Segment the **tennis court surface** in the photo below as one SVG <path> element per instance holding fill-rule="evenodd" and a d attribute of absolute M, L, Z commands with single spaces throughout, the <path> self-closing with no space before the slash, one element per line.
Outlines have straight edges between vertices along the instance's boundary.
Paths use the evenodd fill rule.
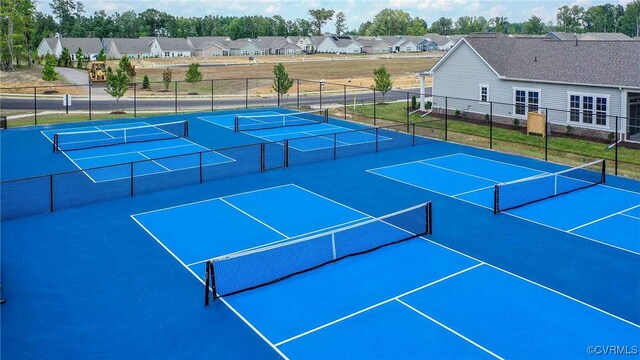
<path fill-rule="evenodd" d="M 189 114 L 0 131 L 3 173 L 33 175 L 31 179 L 2 182 L 2 298 L 7 301 L 1 306 L 2 358 L 192 358 L 206 356 L 225 358 L 454 358 L 477 359 L 586 358 L 594 351 L 637 356 L 640 336 L 640 182 L 601 173 L 607 163 L 592 160 L 577 169 L 418 136 L 412 126 L 374 127 L 333 119 L 321 111 L 301 113 L 286 109 L 268 109 Z M 63 175 L 39 176 L 38 170 Z"/>

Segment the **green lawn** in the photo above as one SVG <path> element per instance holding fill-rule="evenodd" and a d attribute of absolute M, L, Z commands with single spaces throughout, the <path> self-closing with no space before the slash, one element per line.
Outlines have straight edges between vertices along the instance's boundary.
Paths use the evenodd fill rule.
<path fill-rule="evenodd" d="M 609 160 L 608 167 L 609 172 L 614 172 L 615 149 L 609 149 L 605 143 L 585 139 L 549 136 L 548 141 L 548 160 L 573 166 L 597 159 L 603 158 Z M 493 127 L 493 149 L 503 152 L 544 159 L 545 137 L 529 135 L 513 128 Z M 455 118 L 450 116 L 447 125 L 448 140 L 475 146 L 488 148 L 490 144 L 490 129 L 489 124 L 479 124 Z M 640 179 L 640 150 L 621 146 L 618 149 L 618 172 L 622 175 Z M 377 123 L 383 121 L 406 122 L 405 102 L 379 105 L 375 108 Z M 412 114 L 409 120 L 413 122 L 422 122 L 420 126 L 436 130 L 444 130 L 445 125 L 443 119 L 430 116 L 422 117 L 418 114 Z M 367 123 L 372 123 L 374 109 L 373 105 L 357 106 L 354 114 L 352 106 L 347 109 L 354 119 L 365 118 Z"/>

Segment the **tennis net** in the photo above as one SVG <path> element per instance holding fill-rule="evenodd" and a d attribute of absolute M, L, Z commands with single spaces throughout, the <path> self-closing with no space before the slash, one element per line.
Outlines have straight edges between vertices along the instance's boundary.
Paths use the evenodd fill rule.
<path fill-rule="evenodd" d="M 600 184 L 604 183 L 606 178 L 605 171 L 605 160 L 601 159 L 592 162 L 555 173 L 547 173 L 513 181 L 495 185 L 494 190 L 494 212 L 495 214 L 568 193 Z"/>
<path fill-rule="evenodd" d="M 188 121 L 173 122 L 158 124 L 120 128 L 97 129 L 97 130 L 55 133 L 53 137 L 53 151 L 65 151 L 76 150 L 130 143 L 152 141 L 179 138 L 188 136 Z"/>
<path fill-rule="evenodd" d="M 283 127 L 298 126 L 311 125 L 319 123 L 324 123 L 328 122 L 328 110 L 326 109 L 311 110 L 313 111 L 280 114 L 268 115 L 236 115 L 234 122 L 234 132 L 245 131 L 262 130 Z"/>
<path fill-rule="evenodd" d="M 390 245 L 432 233 L 432 210 L 431 201 L 378 218 L 373 218 L 353 225 L 299 239 L 289 240 L 279 243 L 223 256 L 206 261 L 205 286 L 205 304 L 209 304 L 210 292 L 213 299 L 223 296 L 228 296 L 274 283 L 301 273 L 306 272 L 351 256 L 362 254 Z"/>

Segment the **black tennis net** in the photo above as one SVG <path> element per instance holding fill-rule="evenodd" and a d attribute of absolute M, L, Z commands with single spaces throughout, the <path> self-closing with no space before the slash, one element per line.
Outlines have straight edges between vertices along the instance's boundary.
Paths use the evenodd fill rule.
<path fill-rule="evenodd" d="M 601 159 L 592 162 L 555 173 L 547 173 L 513 181 L 495 185 L 494 190 L 494 213 L 510 210 L 536 202 L 544 200 L 575 191 L 604 183 L 606 179 L 605 159 Z"/>
<path fill-rule="evenodd" d="M 328 109 L 320 109 L 311 111 L 268 115 L 236 115 L 234 122 L 234 132 L 245 131 L 249 131 L 269 129 L 283 127 L 311 125 L 328 122 Z"/>
<path fill-rule="evenodd" d="M 55 133 L 53 137 L 53 152 L 62 151 L 79 150 L 91 148 L 109 146 L 130 143 L 162 140 L 186 137 L 188 136 L 188 121 L 173 122 L 140 126 L 117 128 L 107 128 L 87 131 L 63 132 Z"/>
<path fill-rule="evenodd" d="M 291 240 L 250 250 L 227 255 L 208 260 L 205 265 L 205 304 L 209 304 L 210 293 L 213 299 L 223 296 L 228 296 L 274 283 L 304 272 L 309 271 L 345 258 L 370 252 L 380 248 L 432 233 L 432 202 L 428 202 L 377 218 L 372 218 L 353 225 L 303 238 Z"/>

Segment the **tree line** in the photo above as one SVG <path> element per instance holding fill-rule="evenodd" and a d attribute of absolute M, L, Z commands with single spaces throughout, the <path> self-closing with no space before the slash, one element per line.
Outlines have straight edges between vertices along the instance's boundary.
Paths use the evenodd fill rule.
<path fill-rule="evenodd" d="M 209 15 L 201 17 L 179 17 L 154 9 L 148 9 L 139 13 L 128 11 L 108 14 L 103 9 L 87 16 L 82 2 L 75 0 L 50 0 L 51 15 L 36 10 L 36 0 L 0 0 L 0 70 L 11 70 L 23 63 L 32 64 L 34 53 L 43 38 L 59 35 L 66 37 L 91 37 L 102 38 L 121 37 L 162 36 L 186 38 L 192 36 L 227 36 L 233 39 L 267 36 L 300 36 L 319 35 L 326 31 L 340 35 L 424 35 L 427 31 L 443 35 L 467 34 L 474 32 L 496 32 L 514 34 L 543 34 L 550 31 L 585 32 L 621 32 L 631 36 L 640 36 L 640 0 L 635 0 L 624 6 L 607 3 L 586 8 L 576 5 L 571 6 L 565 5 L 557 9 L 555 22 L 544 22 L 540 17 L 533 15 L 525 22 L 511 22 L 505 17 L 485 18 L 481 16 L 462 16 L 456 19 L 441 17 L 428 26 L 425 20 L 401 10 L 385 9 L 376 14 L 374 18 L 361 24 L 358 28 L 348 29 L 346 25 L 346 14 L 329 9 L 309 9 L 304 18 L 286 19 L 279 15 L 269 17 L 257 15 L 245 16 L 231 16 Z M 335 29 L 326 29 L 324 25 L 335 17 Z"/>

